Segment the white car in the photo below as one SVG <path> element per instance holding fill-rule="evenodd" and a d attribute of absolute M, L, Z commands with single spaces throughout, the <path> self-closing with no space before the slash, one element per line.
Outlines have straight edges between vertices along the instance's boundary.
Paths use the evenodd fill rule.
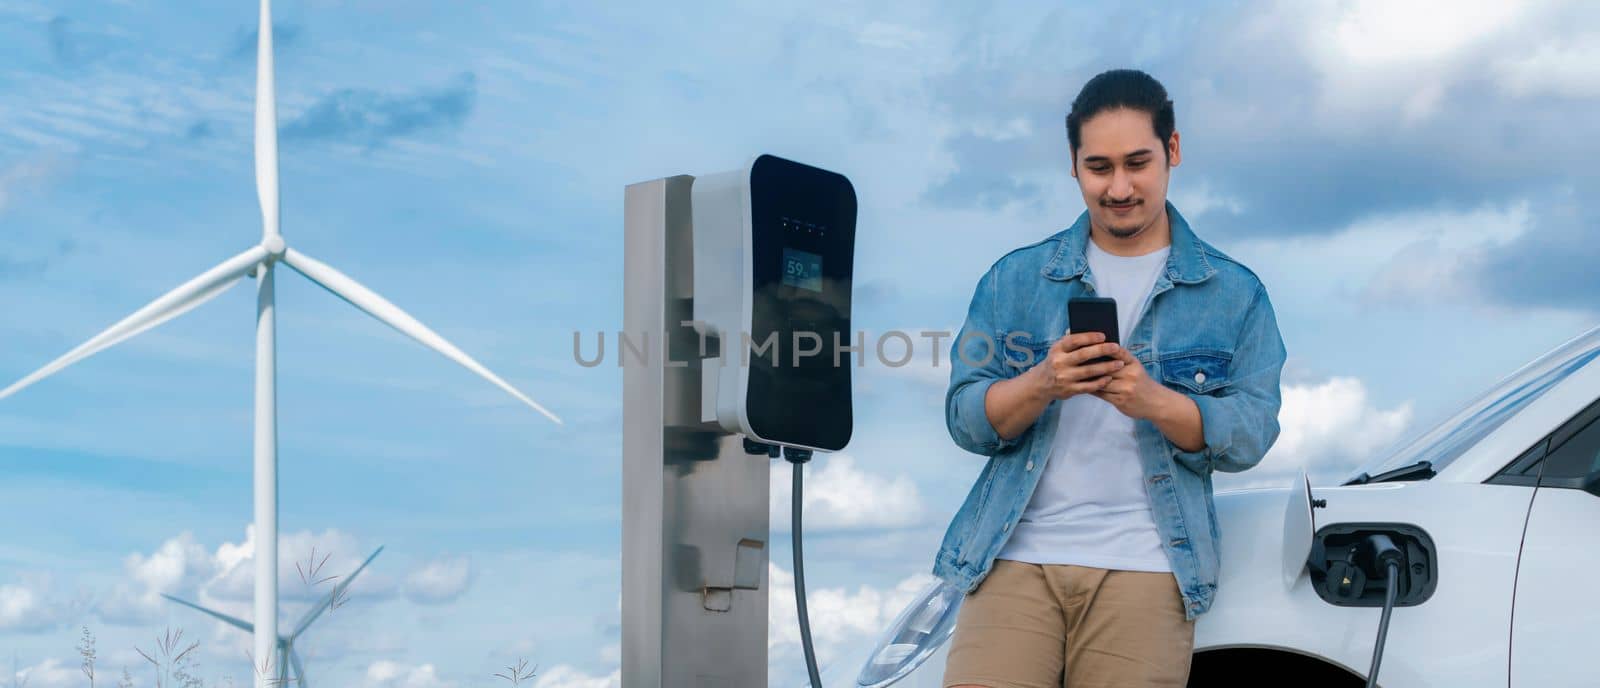
<path fill-rule="evenodd" d="M 1303 476 L 1289 487 L 1222 490 L 1214 496 L 1221 531 L 1222 561 L 1217 597 L 1209 612 L 1198 617 L 1190 685 L 1363 686 L 1372 670 L 1389 583 L 1369 536 L 1382 533 L 1396 546 L 1397 585 L 1377 669 L 1377 684 L 1393 688 L 1490 686 L 1507 687 L 1600 686 L 1600 665 L 1585 653 L 1600 648 L 1600 422 L 1600 328 L 1591 329 L 1514 372 L 1456 414 L 1397 450 L 1367 463 L 1339 485 L 1310 487 Z M 853 683 L 861 687 L 939 685 L 943 655 L 962 595 L 943 583 L 930 587 L 886 632 Z"/>

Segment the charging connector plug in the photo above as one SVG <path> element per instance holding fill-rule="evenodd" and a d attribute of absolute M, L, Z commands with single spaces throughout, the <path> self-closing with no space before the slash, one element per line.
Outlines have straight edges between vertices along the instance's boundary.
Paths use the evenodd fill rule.
<path fill-rule="evenodd" d="M 1385 643 L 1390 617 L 1397 597 L 1401 571 L 1406 567 L 1406 556 L 1387 534 L 1374 533 L 1362 540 L 1359 547 L 1359 555 L 1375 572 L 1383 572 L 1386 581 L 1385 600 L 1380 620 L 1374 653 L 1366 684 L 1368 688 L 1374 688 L 1377 684 L 1377 678 Z"/>

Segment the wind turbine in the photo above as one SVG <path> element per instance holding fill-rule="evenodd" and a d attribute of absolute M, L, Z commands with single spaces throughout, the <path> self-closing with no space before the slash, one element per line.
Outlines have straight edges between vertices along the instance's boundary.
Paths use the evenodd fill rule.
<path fill-rule="evenodd" d="M 168 292 L 71 351 L 1 391 L 1 399 L 94 354 L 181 315 L 221 294 L 248 274 L 258 279 L 256 342 L 254 450 L 254 521 L 256 528 L 254 611 L 254 661 L 270 656 L 277 636 L 277 421 L 276 416 L 274 271 L 282 263 L 364 312 L 474 372 L 560 425 L 561 420 L 420 322 L 373 291 L 326 264 L 288 247 L 280 232 L 276 116 L 270 0 L 260 0 L 254 150 L 255 178 L 264 225 L 261 242 Z M 269 677 L 258 671 L 256 688 L 268 688 Z"/>
<path fill-rule="evenodd" d="M 278 677 L 286 678 L 286 669 L 283 665 L 285 660 L 292 663 L 296 688 L 308 688 L 302 663 L 294 648 L 296 640 L 313 622 L 341 596 L 343 592 L 360 573 L 384 549 L 380 546 L 349 576 L 343 581 L 339 583 L 315 606 L 308 610 L 296 626 L 294 631 L 287 636 L 279 635 L 277 641 Z M 247 632 L 253 632 L 252 624 L 236 618 L 163 593 L 162 596 L 169 600 L 194 609 Z"/>

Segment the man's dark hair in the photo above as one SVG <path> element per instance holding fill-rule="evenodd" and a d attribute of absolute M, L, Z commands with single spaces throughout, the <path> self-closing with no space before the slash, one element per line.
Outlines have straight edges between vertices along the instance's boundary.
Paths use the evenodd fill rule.
<path fill-rule="evenodd" d="M 1143 71 L 1131 69 L 1116 69 L 1100 73 L 1087 82 L 1074 100 L 1065 121 L 1074 160 L 1081 145 L 1081 127 L 1083 122 L 1104 111 L 1124 108 L 1144 112 L 1150 115 L 1156 137 L 1161 143 L 1164 154 L 1168 154 L 1168 144 L 1175 127 L 1175 115 L 1172 101 L 1161 83 Z"/>

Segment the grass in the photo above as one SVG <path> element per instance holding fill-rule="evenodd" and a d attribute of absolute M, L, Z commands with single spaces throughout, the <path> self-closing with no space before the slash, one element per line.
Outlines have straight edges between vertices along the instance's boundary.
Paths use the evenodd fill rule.
<path fill-rule="evenodd" d="M 193 653 L 200 646 L 196 640 L 184 648 L 182 640 L 183 631 L 180 627 L 175 632 L 169 627 L 163 636 L 157 637 L 155 651 L 148 653 L 135 645 L 135 650 L 156 669 L 155 688 L 201 688 L 205 685 L 202 680 L 190 673 L 191 669 L 196 669 Z M 92 687 L 92 667 L 85 671 L 91 678 Z M 89 632 L 85 627 L 85 636 Z"/>
<path fill-rule="evenodd" d="M 493 676 L 504 679 L 509 682 L 514 686 L 520 686 L 522 681 L 530 679 L 536 675 L 537 664 L 532 671 L 527 669 L 527 663 L 525 659 L 519 658 L 517 665 L 506 667 L 506 673 L 497 673 Z"/>

